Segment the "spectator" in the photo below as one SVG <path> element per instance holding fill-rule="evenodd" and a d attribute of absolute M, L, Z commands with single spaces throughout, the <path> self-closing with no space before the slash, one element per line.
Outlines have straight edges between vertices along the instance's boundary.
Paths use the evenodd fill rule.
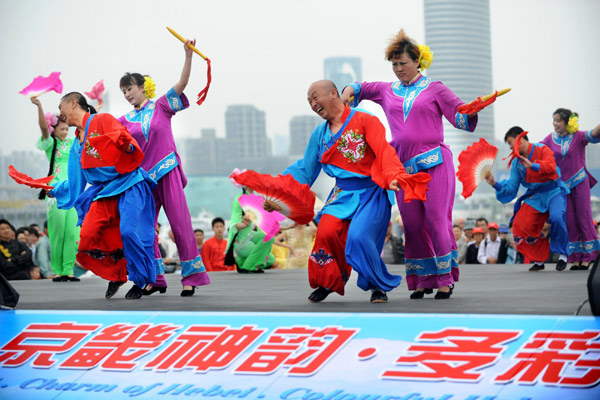
<path fill-rule="evenodd" d="M 275 258 L 274 265 L 273 263 L 272 269 L 278 269 L 283 268 L 289 256 L 294 254 L 293 249 L 288 243 L 287 236 L 287 232 L 280 230 L 276 236 L 271 249 L 271 253 Z"/>
<path fill-rule="evenodd" d="M 503 253 L 506 252 L 506 256 L 505 263 L 508 264 L 514 264 L 516 260 L 516 247 L 510 231 L 509 233 L 509 227 L 505 224 L 500 224 L 499 227 L 499 234 L 500 238 L 506 242 L 504 246 L 501 246 L 499 254 L 499 259 L 503 258 Z"/>
<path fill-rule="evenodd" d="M 35 263 L 40 269 L 41 274 L 44 279 L 50 279 L 54 277 L 54 275 L 51 264 L 51 247 L 50 240 L 48 236 L 47 220 L 44 224 L 44 233 L 39 240 L 36 248 Z"/>
<path fill-rule="evenodd" d="M 468 246 L 467 242 L 463 236 L 461 227 L 458 224 L 453 226 L 454 237 L 457 245 L 458 253 L 458 260 L 459 264 L 464 264 L 466 259 L 466 255 Z"/>
<path fill-rule="evenodd" d="M 474 241 L 473 234 L 473 229 L 475 226 L 475 221 L 472 219 L 468 219 L 465 223 L 464 234 L 467 244 L 472 243 L 470 242 Z"/>
<path fill-rule="evenodd" d="M 201 229 L 195 229 L 194 232 L 196 242 L 198 251 L 199 253 L 201 252 L 205 236 L 204 235 L 204 231 Z"/>
<path fill-rule="evenodd" d="M 503 255 L 503 260 L 499 260 L 499 254 L 502 243 L 502 239 L 498 236 L 498 223 L 492 222 L 487 225 L 488 231 L 488 236 L 479 246 L 477 259 L 480 264 L 491 264 L 504 263 L 506 260 L 506 251 Z M 506 245 L 506 241 L 504 241 L 504 245 Z"/>
<path fill-rule="evenodd" d="M 212 227 L 214 234 L 214 236 L 206 241 L 202 247 L 200 255 L 203 261 L 207 271 L 229 271 L 233 270 L 233 267 L 224 265 L 225 254 L 227 246 L 227 240 L 224 239 L 225 225 L 223 218 L 217 217 L 212 220 Z"/>
<path fill-rule="evenodd" d="M 480 245 L 484 238 L 484 232 L 481 227 L 477 227 L 473 229 L 473 235 L 474 241 L 470 242 L 467 249 L 466 262 L 468 264 L 480 264 L 477 258 Z"/>
<path fill-rule="evenodd" d="M 466 222 L 466 219 L 463 217 L 458 217 L 460 218 L 456 218 L 454 222 L 454 225 L 458 225 L 461 229 L 461 232 L 464 231 Z"/>
<path fill-rule="evenodd" d="M 177 268 L 180 262 L 177 247 L 175 243 L 173 231 L 169 228 L 168 237 L 161 242 L 166 252 L 166 256 L 164 259 L 165 273 L 173 273 Z"/>
<path fill-rule="evenodd" d="M 27 245 L 28 249 L 29 247 L 29 243 L 28 245 L 29 239 L 29 228 L 27 227 L 21 227 L 16 230 L 16 239 L 23 243 Z"/>
<path fill-rule="evenodd" d="M 30 251 L 26 244 L 16 239 L 11 239 L 11 224 L 5 219 L 0 219 L 0 273 L 8 280 L 27 280 L 31 279 L 30 274 L 30 269 L 34 267 Z"/>
<path fill-rule="evenodd" d="M 482 217 L 481 217 L 477 219 L 474 226 L 482 228 L 484 234 L 484 238 L 488 236 L 488 222 L 486 218 Z"/>

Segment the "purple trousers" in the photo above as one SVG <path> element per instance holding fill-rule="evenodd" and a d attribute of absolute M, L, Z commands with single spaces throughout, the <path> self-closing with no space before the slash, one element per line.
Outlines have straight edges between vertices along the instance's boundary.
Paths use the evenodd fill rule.
<path fill-rule="evenodd" d="M 404 203 L 404 194 L 402 190 L 396 193 L 399 210 L 404 224 L 405 242 L 406 278 L 409 291 L 418 288 L 436 288 L 452 284 L 459 279 L 458 258 L 458 253 L 452 226 L 452 213 L 455 190 L 455 177 L 451 151 L 443 146 L 441 148 L 444 163 L 420 172 L 427 172 L 431 177 L 428 187 L 427 198 L 425 202 L 413 200 L 408 203 Z"/>
<path fill-rule="evenodd" d="M 199 286 L 209 284 L 210 281 L 204 267 L 197 247 L 189 210 L 183 188 L 183 181 L 179 168 L 175 168 L 160 179 L 157 186 L 152 192 L 155 200 L 155 227 L 158 222 L 160 208 L 163 207 L 170 224 L 178 251 L 182 267 L 182 285 Z M 157 260 L 161 258 L 160 250 L 158 244 L 158 238 L 156 235 L 154 245 L 154 255 Z"/>
<path fill-rule="evenodd" d="M 569 262 L 590 262 L 594 261 L 599 245 L 597 233 L 594 227 L 591 209 L 591 198 L 589 177 L 578 185 L 571 189 L 571 193 L 567 196 L 567 205 L 566 212 L 567 226 L 569 241 L 569 248 L 571 252 L 568 259 Z M 590 247 L 593 249 L 591 252 Z"/>

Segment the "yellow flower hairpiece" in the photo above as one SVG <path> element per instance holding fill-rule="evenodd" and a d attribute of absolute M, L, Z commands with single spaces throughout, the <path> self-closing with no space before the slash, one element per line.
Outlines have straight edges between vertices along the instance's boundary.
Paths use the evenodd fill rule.
<path fill-rule="evenodd" d="M 572 134 L 577 131 L 579 130 L 578 118 L 576 114 L 571 114 L 567 125 L 566 128 L 567 133 Z"/>
<path fill-rule="evenodd" d="M 433 53 L 428 46 L 419 43 L 418 48 L 420 53 L 419 60 L 419 66 L 420 66 L 422 70 L 428 69 L 430 66 L 433 60 Z"/>
<path fill-rule="evenodd" d="M 146 97 L 150 99 L 155 97 L 155 93 L 156 85 L 152 78 L 150 76 L 146 75 L 144 78 L 144 92 Z"/>

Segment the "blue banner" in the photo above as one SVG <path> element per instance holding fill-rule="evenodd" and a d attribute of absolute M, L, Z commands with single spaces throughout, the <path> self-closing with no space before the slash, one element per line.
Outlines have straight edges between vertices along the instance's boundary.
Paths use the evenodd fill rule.
<path fill-rule="evenodd" d="M 432 400 L 585 399 L 600 398 L 600 318 L 581 317 L 497 315 L 314 313 L 103 312 L 76 311 L 1 311 L 0 319 L 0 399 L 175 399 L 200 398 L 311 400 Z"/>

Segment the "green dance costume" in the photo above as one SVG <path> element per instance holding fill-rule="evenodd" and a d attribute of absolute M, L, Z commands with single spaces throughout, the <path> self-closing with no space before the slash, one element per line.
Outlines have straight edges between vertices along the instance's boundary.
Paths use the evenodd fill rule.
<path fill-rule="evenodd" d="M 235 260 L 238 269 L 247 272 L 251 272 L 269 267 L 274 263 L 275 259 L 271 252 L 271 247 L 274 241 L 274 238 L 266 242 L 263 242 L 265 235 L 261 230 L 255 229 L 255 225 L 252 224 L 240 230 L 236 228 L 236 223 L 242 223 L 243 217 L 243 211 L 238 200 L 241 194 L 233 201 L 228 238 L 228 247 L 233 245 Z M 235 241 L 232 240 L 235 236 Z"/>
<path fill-rule="evenodd" d="M 47 205 L 47 211 L 48 229 L 51 248 L 51 263 L 53 272 L 57 275 L 62 276 L 72 275 L 74 266 L 77 249 L 77 242 L 79 239 L 79 227 L 76 226 L 78 218 L 75 208 L 63 210 L 57 208 L 55 198 L 46 197 Z M 74 138 L 70 137 L 62 141 L 57 139 L 56 153 L 53 171 L 55 178 L 49 185 L 54 185 L 58 182 L 67 179 L 67 168 L 70 151 Z M 51 159 L 54 139 L 51 137 L 44 139 L 41 136 L 36 143 L 36 147 L 45 152 L 49 160 Z"/>

